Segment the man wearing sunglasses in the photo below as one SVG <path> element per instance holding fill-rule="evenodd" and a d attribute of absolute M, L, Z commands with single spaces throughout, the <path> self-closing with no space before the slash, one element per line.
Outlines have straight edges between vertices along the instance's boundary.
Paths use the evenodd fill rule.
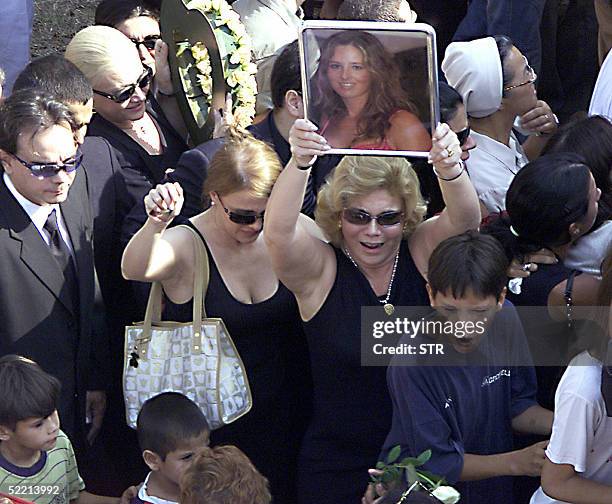
<path fill-rule="evenodd" d="M 86 416 L 86 391 L 98 391 L 103 388 L 104 370 L 106 363 L 98 361 L 106 347 L 97 345 L 92 337 L 91 318 L 94 301 L 94 270 L 92 244 L 92 224 L 86 180 L 81 168 L 82 157 L 74 137 L 75 122 L 68 108 L 49 95 L 37 90 L 24 90 L 12 94 L 0 107 L 0 160 L 3 170 L 0 186 L 0 247 L 0 308 L 0 355 L 20 354 L 37 361 L 45 370 L 58 378 L 62 385 L 59 409 L 63 426 L 77 447 L 82 446 L 83 423 Z"/>

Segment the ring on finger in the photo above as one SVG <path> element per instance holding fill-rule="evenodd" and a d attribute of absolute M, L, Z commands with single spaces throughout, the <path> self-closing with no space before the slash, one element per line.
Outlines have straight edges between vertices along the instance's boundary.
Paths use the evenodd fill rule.
<path fill-rule="evenodd" d="M 522 267 L 522 271 L 526 271 L 524 272 L 530 271 L 532 263 L 524 263 Z"/>
<path fill-rule="evenodd" d="M 446 153 L 448 158 L 452 157 L 454 153 L 453 150 L 447 147 L 448 148 L 445 148 Z"/>

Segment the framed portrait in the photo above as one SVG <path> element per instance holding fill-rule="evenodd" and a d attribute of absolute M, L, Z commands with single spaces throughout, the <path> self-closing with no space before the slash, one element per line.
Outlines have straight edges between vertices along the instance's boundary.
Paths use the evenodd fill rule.
<path fill-rule="evenodd" d="M 426 157 L 431 147 L 431 134 L 439 120 L 438 81 L 435 30 L 427 24 L 353 21 L 305 21 L 300 29 L 299 42 L 301 60 L 302 88 L 306 118 L 318 126 L 318 133 L 325 137 L 331 147 L 329 153 Z"/>

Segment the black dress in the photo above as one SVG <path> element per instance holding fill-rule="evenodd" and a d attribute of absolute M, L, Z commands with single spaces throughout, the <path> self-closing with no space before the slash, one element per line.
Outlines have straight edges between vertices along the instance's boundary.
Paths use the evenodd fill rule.
<path fill-rule="evenodd" d="M 337 272 L 333 287 L 323 305 L 315 316 L 304 325 L 310 353 L 313 384 L 313 416 L 303 441 L 298 468 L 298 503 L 303 504 L 358 504 L 368 484 L 367 469 L 374 467 L 391 425 L 392 406 L 387 387 L 385 367 L 361 367 L 360 333 L 361 306 L 381 306 L 367 279 L 350 261 L 341 250 L 336 249 Z M 395 306 L 429 306 L 424 280 L 414 264 L 406 241 L 403 241 L 390 301 Z"/>
<path fill-rule="evenodd" d="M 308 387 L 309 373 L 305 366 L 307 362 L 305 342 L 297 304 L 292 293 L 280 281 L 277 290 L 271 298 L 256 304 L 246 304 L 236 300 L 227 289 L 205 240 L 203 240 L 208 252 L 210 269 L 210 281 L 205 300 L 207 316 L 222 318 L 225 323 L 245 366 L 253 397 L 253 406 L 250 412 L 234 422 L 211 433 L 211 445 L 230 444 L 238 446 L 250 459 L 258 470 L 269 480 L 274 504 L 296 504 L 295 479 L 298 445 L 303 433 L 303 418 L 308 412 Z M 190 321 L 192 317 L 192 301 L 179 305 L 168 302 L 164 317 L 169 320 Z M 184 223 L 195 229 L 188 220 Z"/>

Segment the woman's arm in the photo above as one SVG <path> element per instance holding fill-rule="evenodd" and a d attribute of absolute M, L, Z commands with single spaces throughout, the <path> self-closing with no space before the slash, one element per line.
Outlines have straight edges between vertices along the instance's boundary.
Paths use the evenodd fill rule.
<path fill-rule="evenodd" d="M 420 224 L 409 238 L 410 249 L 415 263 L 422 275 L 426 276 L 429 258 L 435 247 L 446 238 L 462 233 L 470 229 L 477 229 L 481 219 L 479 201 L 475 190 L 465 170 L 464 164 L 460 160 L 461 149 L 455 133 L 445 124 L 440 124 L 433 135 L 433 143 L 428 160 L 434 167 L 437 174 L 443 197 L 446 206 L 442 213 Z"/>
<path fill-rule="evenodd" d="M 317 309 L 318 292 L 324 292 L 326 281 L 331 276 L 330 289 L 333 281 L 335 263 L 333 251 L 329 245 L 312 234 L 298 220 L 310 169 L 299 169 L 312 164 L 315 156 L 324 154 L 329 148 L 324 138 L 316 133 L 316 126 L 305 120 L 297 120 L 292 127 L 289 138 L 293 156 L 276 181 L 266 209 L 266 217 L 264 225 L 264 236 L 274 269 L 280 280 L 296 295 L 303 317 L 308 318 Z"/>
<path fill-rule="evenodd" d="M 521 127 L 536 134 L 529 136 L 522 146 L 528 160 L 533 161 L 540 155 L 550 137 L 558 128 L 556 117 L 547 103 L 541 100 L 538 100 L 535 107 L 526 113 L 521 118 Z"/>
<path fill-rule="evenodd" d="M 597 305 L 597 295 L 601 281 L 595 276 L 583 273 L 579 275 L 575 276 L 571 292 L 572 306 L 583 306 L 588 307 Z M 554 320 L 563 321 L 567 321 L 567 304 L 565 298 L 565 292 L 567 285 L 567 280 L 556 285 L 550 292 L 548 296 L 548 310 L 549 314 Z"/>
<path fill-rule="evenodd" d="M 171 79 L 171 72 L 168 59 L 168 45 L 161 39 L 156 42 L 155 49 L 155 61 L 157 72 L 155 77 L 156 91 L 155 96 L 166 117 L 170 123 L 182 138 L 186 139 L 188 135 L 188 131 L 178 105 Z"/>
<path fill-rule="evenodd" d="M 148 282 L 167 280 L 173 276 L 177 270 L 180 250 L 187 248 L 181 238 L 183 233 L 178 233 L 174 230 L 166 232 L 166 228 L 180 212 L 183 202 L 183 195 L 181 187 L 178 183 L 167 183 L 157 186 L 148 193 L 144 200 L 145 209 L 148 215 L 147 221 L 136 234 L 132 237 L 123 253 L 121 266 L 123 275 L 126 279 Z"/>
<path fill-rule="evenodd" d="M 421 151 L 426 152 L 430 150 L 432 146 L 432 141 L 427 131 L 418 117 L 414 114 L 405 110 L 401 110 L 394 113 L 390 119 L 390 127 L 387 132 L 386 136 L 390 144 L 398 150 L 402 150 Z"/>
<path fill-rule="evenodd" d="M 542 490 L 550 497 L 559 501 L 570 502 L 577 504 L 607 504 L 612 503 L 612 486 L 606 485 L 584 478 L 577 473 L 572 465 L 568 464 L 556 464 L 546 459 L 542 470 L 541 479 Z"/>

